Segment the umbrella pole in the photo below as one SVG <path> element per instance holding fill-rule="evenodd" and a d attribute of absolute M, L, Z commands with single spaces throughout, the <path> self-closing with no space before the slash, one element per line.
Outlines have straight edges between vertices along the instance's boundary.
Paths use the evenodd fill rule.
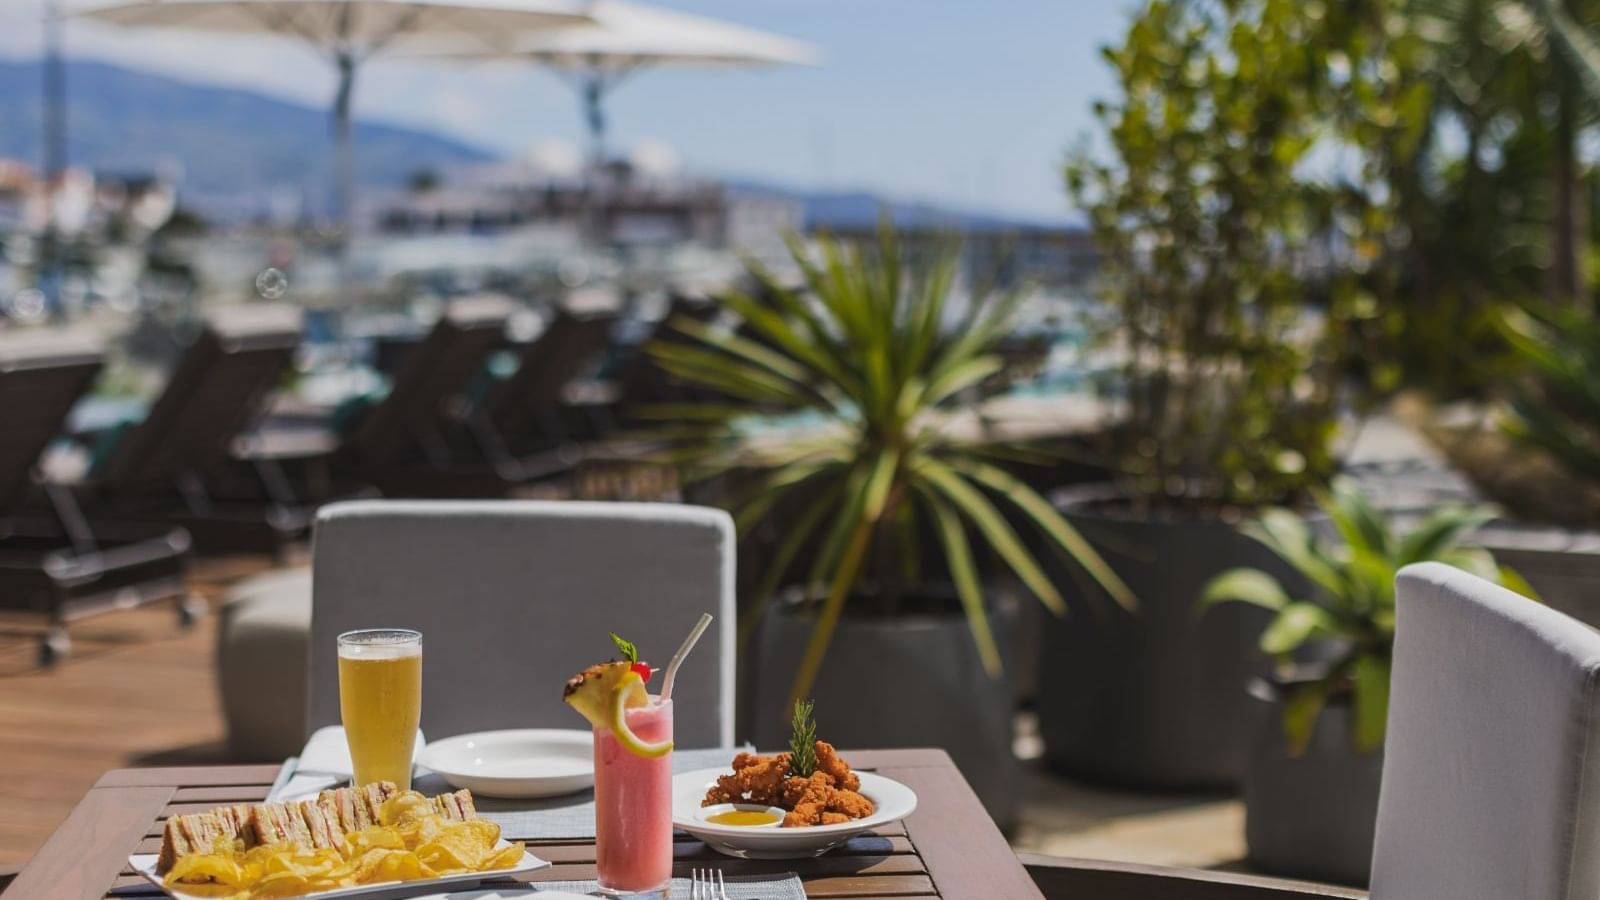
<path fill-rule="evenodd" d="M 605 119 L 603 105 L 606 86 L 603 73 L 597 67 L 582 78 L 581 86 L 591 146 L 591 158 L 588 174 L 588 186 L 580 228 L 588 242 L 601 243 L 603 228 L 603 204 L 600 194 L 606 182 L 605 169 Z"/>
<path fill-rule="evenodd" d="M 589 74 L 584 81 L 583 89 L 586 117 L 590 135 L 592 165 L 598 170 L 605 164 L 605 135 L 606 125 L 603 104 L 605 88 L 602 75 L 597 72 Z"/>
<path fill-rule="evenodd" d="M 336 60 L 338 71 L 338 86 L 334 106 L 334 134 L 336 145 L 336 179 L 335 210 L 342 237 L 348 239 L 353 217 L 355 168 L 352 115 L 352 96 L 355 82 L 356 60 L 352 54 L 340 53 Z"/>
<path fill-rule="evenodd" d="M 335 196 L 337 227 L 335 296 L 330 309 L 335 333 L 343 333 L 342 313 L 351 289 L 350 262 L 350 249 L 353 237 L 356 166 L 352 114 L 352 101 L 357 65 L 356 56 L 347 50 L 337 53 L 338 86 L 334 104 L 335 174 Z"/>
<path fill-rule="evenodd" d="M 42 75 L 43 101 L 43 168 L 46 182 L 45 227 L 41 242 L 37 280 L 46 295 L 47 312 L 53 318 L 65 318 L 62 291 L 65 273 L 64 249 L 58 224 L 57 209 L 64 186 L 64 174 L 68 164 L 66 136 L 66 76 L 62 50 L 62 16 L 54 0 L 47 0 L 45 11 L 45 50 Z"/>

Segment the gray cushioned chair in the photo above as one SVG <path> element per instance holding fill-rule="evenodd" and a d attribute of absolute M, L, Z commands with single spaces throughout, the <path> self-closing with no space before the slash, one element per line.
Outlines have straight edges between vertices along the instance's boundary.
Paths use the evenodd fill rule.
<path fill-rule="evenodd" d="M 1371 888 L 1372 900 L 1590 900 L 1600 896 L 1600 696 L 1595 692 L 1600 665 L 1600 634 L 1575 620 L 1497 586 L 1439 563 L 1408 566 L 1398 578 L 1398 613 L 1391 702 Z"/>
<path fill-rule="evenodd" d="M 327 505 L 319 512 L 314 535 L 314 597 L 310 647 L 308 729 L 339 722 L 336 636 L 347 630 L 374 627 L 414 628 L 424 633 L 423 729 L 431 739 L 476 730 L 527 727 L 586 727 L 561 698 L 564 679 L 615 652 L 607 633 L 613 630 L 636 642 L 647 660 L 662 667 L 702 611 L 714 613 L 716 622 L 681 671 L 675 689 L 675 741 L 682 747 L 732 746 L 734 717 L 734 533 L 731 519 L 722 511 L 683 505 L 516 501 L 357 501 Z"/>

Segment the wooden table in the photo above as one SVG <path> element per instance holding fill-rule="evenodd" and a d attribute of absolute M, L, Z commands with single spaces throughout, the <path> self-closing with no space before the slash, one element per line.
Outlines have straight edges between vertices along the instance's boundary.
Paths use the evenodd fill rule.
<path fill-rule="evenodd" d="M 716 865 L 728 874 L 797 871 L 811 898 L 861 898 L 1041 900 L 1042 896 L 948 756 L 939 749 L 846 752 L 851 763 L 905 783 L 918 794 L 918 810 L 903 822 L 860 837 L 818 859 L 781 861 L 738 860 L 718 855 L 685 835 L 679 835 L 674 873 L 686 877 L 693 866 Z M 98 900 L 107 896 L 148 897 L 161 892 L 126 867 L 129 853 L 156 851 L 163 820 L 169 815 L 202 811 L 220 804 L 263 800 L 278 770 L 276 765 L 117 769 L 102 777 L 5 891 L 5 900 Z M 556 865 L 522 877 L 530 882 L 594 878 L 594 844 L 582 841 L 530 841 L 528 849 Z"/>

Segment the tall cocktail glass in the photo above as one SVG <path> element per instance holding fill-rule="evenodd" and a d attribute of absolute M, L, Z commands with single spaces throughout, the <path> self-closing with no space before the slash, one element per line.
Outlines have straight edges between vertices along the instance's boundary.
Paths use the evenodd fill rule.
<path fill-rule="evenodd" d="M 354 768 L 353 784 L 357 786 L 379 781 L 393 781 L 402 791 L 410 788 L 415 736 L 420 723 L 422 640 L 420 632 L 398 629 L 372 629 L 344 633 L 338 637 L 340 702 L 342 718 Z"/>
<path fill-rule="evenodd" d="M 601 891 L 617 895 L 664 891 L 670 879 L 673 858 L 671 753 L 649 759 L 628 751 L 607 728 L 594 728 L 597 876 Z M 627 710 L 627 725 L 642 741 L 654 743 L 673 739 L 673 709 L 671 700 L 663 702 L 652 696 L 647 705 Z"/>

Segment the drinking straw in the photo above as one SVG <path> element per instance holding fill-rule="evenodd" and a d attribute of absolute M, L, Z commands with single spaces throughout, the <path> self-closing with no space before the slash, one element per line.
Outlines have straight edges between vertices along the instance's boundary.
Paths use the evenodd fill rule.
<path fill-rule="evenodd" d="M 713 620 L 713 615 L 704 612 L 676 653 L 671 659 L 665 671 L 660 697 L 662 701 L 670 700 L 677 670 L 683 661 L 709 626 Z"/>

